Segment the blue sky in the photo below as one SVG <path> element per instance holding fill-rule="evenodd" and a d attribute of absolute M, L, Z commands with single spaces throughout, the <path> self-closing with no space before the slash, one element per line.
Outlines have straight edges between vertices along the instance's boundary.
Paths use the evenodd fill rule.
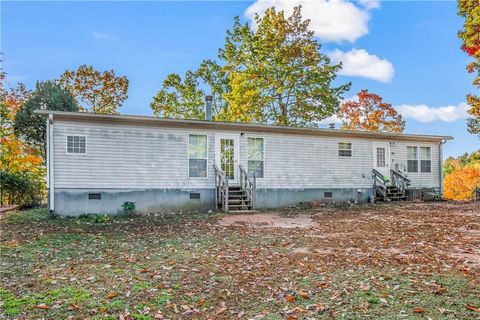
<path fill-rule="evenodd" d="M 273 4 L 289 12 L 293 6 L 292 2 L 267 1 L 259 2 L 107 2 L 1 2 L 1 52 L 5 53 L 3 66 L 10 84 L 20 81 L 32 88 L 36 80 L 56 79 L 65 69 L 74 69 L 83 64 L 89 64 L 100 70 L 114 69 L 117 74 L 126 75 L 130 81 L 129 98 L 119 112 L 130 114 L 151 114 L 150 103 L 166 75 L 172 72 L 183 74 L 186 70 L 196 68 L 203 59 L 216 57 L 217 48 L 223 45 L 226 29 L 231 27 L 234 16 L 239 15 L 243 21 L 249 21 L 254 11 L 261 14 L 263 9 Z M 467 133 L 465 123 L 465 93 L 473 92 L 472 77 L 464 70 L 470 59 L 461 51 L 457 33 L 463 21 L 457 16 L 456 2 L 421 2 L 364 0 L 352 3 L 341 0 L 331 4 L 322 0 L 304 3 L 304 15 L 312 20 L 312 27 L 323 46 L 321 51 L 346 65 L 338 82 L 352 81 L 352 89 L 344 98 L 350 98 L 359 90 L 365 88 L 384 97 L 385 101 L 393 104 L 406 117 L 407 125 L 406 132 L 414 133 L 452 135 L 456 138 L 445 146 L 446 156 L 479 149 L 479 138 Z"/>

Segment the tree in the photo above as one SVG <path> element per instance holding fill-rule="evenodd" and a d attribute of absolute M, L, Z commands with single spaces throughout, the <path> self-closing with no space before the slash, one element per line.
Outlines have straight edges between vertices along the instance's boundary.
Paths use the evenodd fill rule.
<path fill-rule="evenodd" d="M 95 113 L 117 113 L 117 110 L 128 97 L 127 93 L 129 85 L 129 82 L 126 76 L 116 76 L 113 70 L 101 72 L 97 71 L 92 66 L 82 65 L 75 71 L 65 71 L 60 78 L 60 84 L 84 104 L 87 111 Z"/>
<path fill-rule="evenodd" d="M 480 91 L 480 4 L 479 0 L 459 0 L 458 4 L 459 10 L 459 15 L 465 18 L 463 30 L 458 33 L 463 42 L 462 45 L 462 50 L 472 57 L 473 61 L 467 66 L 468 73 L 474 73 L 475 77 L 472 84 L 477 88 L 477 92 Z M 471 117 L 467 120 L 468 126 L 468 131 L 473 134 L 480 134 L 480 96 L 476 94 L 468 94 L 466 98 L 470 108 L 468 112 Z"/>
<path fill-rule="evenodd" d="M 404 129 L 405 123 L 395 109 L 390 104 L 383 102 L 381 97 L 366 90 L 362 90 L 357 93 L 358 101 L 347 101 L 342 104 L 338 113 L 338 117 L 343 119 L 342 129 L 351 130 L 362 130 L 382 132 L 401 133 Z"/>
<path fill-rule="evenodd" d="M 444 184 L 445 196 L 450 199 L 455 200 L 468 200 L 473 198 L 475 189 L 480 186 L 480 151 L 476 151 L 469 154 L 465 153 L 457 158 L 450 157 L 444 161 L 444 176 L 445 174 Z"/>
<path fill-rule="evenodd" d="M 296 7 L 292 16 L 285 18 L 283 11 L 278 12 L 273 8 L 268 9 L 261 18 L 258 14 L 255 18 L 257 29 L 253 32 L 248 24 L 241 24 L 237 16 L 231 31 L 227 30 L 226 44 L 219 50 L 218 57 L 219 62 L 208 60 L 204 61 L 197 71 L 187 73 L 184 83 L 192 83 L 187 95 L 179 88 L 165 82 L 151 106 L 155 114 L 174 117 L 183 118 L 186 110 L 187 117 L 203 118 L 203 101 L 204 91 L 198 88 L 203 85 L 209 88 L 214 97 L 214 119 L 223 121 L 271 123 L 278 125 L 317 126 L 319 121 L 336 112 L 342 95 L 349 87 L 349 83 L 335 88 L 332 84 L 341 65 L 331 65 L 329 58 L 320 53 L 321 46 L 313 36 L 313 32 L 309 30 L 309 20 L 302 20 L 301 7 Z M 168 104 L 169 100 L 167 93 L 174 94 L 177 105 L 172 113 Z M 184 111 L 178 101 L 191 101 Z M 198 84 L 190 79 L 195 77 L 203 82 Z"/>
<path fill-rule="evenodd" d="M 204 94 L 203 90 L 197 89 L 199 84 L 198 79 L 194 73 L 188 70 L 183 81 L 178 74 L 173 73 L 168 75 L 166 79 L 164 80 L 162 90 L 160 90 L 154 98 L 154 100 L 151 105 L 155 115 L 161 115 L 165 117 L 170 117 L 186 119 L 202 119 L 205 117 L 205 113 L 201 106 L 204 105 L 203 98 L 205 94 Z"/>
<path fill-rule="evenodd" d="M 4 86 L 5 74 L 0 68 L 0 131 L 1 135 L 0 144 L 0 204 L 4 204 L 7 202 L 22 205 L 31 205 L 40 202 L 30 201 L 33 199 L 41 199 L 43 187 L 43 179 L 44 169 L 40 155 L 38 150 L 27 145 L 15 136 L 14 131 L 14 120 L 17 112 L 22 107 L 29 95 L 29 91 L 21 83 L 12 88 L 8 89 Z M 35 193 L 32 193 L 32 188 L 36 188 Z"/>
<path fill-rule="evenodd" d="M 480 169 L 473 167 L 464 167 L 455 170 L 451 173 L 446 176 L 444 180 L 444 185 L 445 189 L 444 193 L 446 198 L 454 200 L 470 200 L 474 199 L 476 187 L 480 187 Z"/>
<path fill-rule="evenodd" d="M 23 106 L 17 111 L 13 127 L 15 134 L 30 146 L 42 151 L 41 152 L 42 158 L 45 159 L 46 150 L 45 145 L 46 124 L 44 118 L 39 115 L 33 113 L 34 110 L 68 111 L 75 112 L 80 109 L 75 99 L 70 92 L 63 88 L 58 84 L 52 81 L 36 82 L 36 89 L 30 95 Z"/>

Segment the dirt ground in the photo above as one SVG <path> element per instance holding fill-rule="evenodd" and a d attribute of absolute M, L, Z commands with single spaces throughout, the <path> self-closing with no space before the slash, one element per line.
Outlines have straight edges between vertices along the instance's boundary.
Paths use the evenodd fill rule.
<path fill-rule="evenodd" d="M 480 203 L 405 203 L 378 205 L 331 206 L 302 209 L 292 208 L 249 215 L 230 215 L 221 213 L 111 218 L 99 217 L 45 220 L 46 210 L 33 210 L 8 214 L 0 222 L 1 260 L 0 318 L 45 319 L 276 319 L 480 319 Z"/>

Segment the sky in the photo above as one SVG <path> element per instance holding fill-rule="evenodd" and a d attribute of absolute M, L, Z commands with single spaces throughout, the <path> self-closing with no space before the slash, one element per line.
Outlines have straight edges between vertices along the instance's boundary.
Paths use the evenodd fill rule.
<path fill-rule="evenodd" d="M 1 31 L 0 50 L 4 55 L 2 64 L 9 86 L 21 81 L 32 89 L 37 80 L 57 79 L 66 69 L 72 70 L 83 64 L 91 65 L 100 70 L 114 70 L 117 75 L 126 75 L 130 82 L 129 97 L 118 111 L 124 114 L 138 114 L 151 115 L 150 103 L 168 73 L 184 74 L 187 70 L 196 69 L 203 59 L 216 59 L 217 51 L 224 43 L 226 30 L 232 27 L 234 17 L 238 15 L 243 22 L 250 22 L 256 13 L 261 15 L 265 9 L 273 5 L 289 14 L 295 5 L 302 4 L 304 17 L 311 20 L 310 25 L 322 47 L 321 52 L 327 55 L 335 62 L 343 62 L 343 68 L 336 83 L 352 82 L 351 90 L 343 98 L 350 99 L 362 88 L 383 96 L 385 102 L 391 103 L 406 119 L 406 133 L 449 135 L 455 137 L 445 145 L 445 156 L 455 156 L 480 149 L 480 138 L 467 132 L 465 121 L 467 108 L 465 95 L 476 90 L 471 84 L 473 77 L 467 73 L 465 67 L 471 59 L 460 50 L 461 41 L 456 36 L 464 21 L 457 14 L 456 1 L 392 1 L 362 0 L 354 2 L 317 0 L 289 1 L 264 0 L 260 1 L 245 1 L 173 2 L 159 1 L 137 2 L 0 2 Z M 327 119 L 323 126 L 336 119 Z"/>

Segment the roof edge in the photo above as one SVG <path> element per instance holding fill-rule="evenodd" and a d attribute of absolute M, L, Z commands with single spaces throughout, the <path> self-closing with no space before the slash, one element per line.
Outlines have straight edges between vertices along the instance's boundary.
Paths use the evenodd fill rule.
<path fill-rule="evenodd" d="M 160 123 L 172 125 L 196 125 L 206 127 L 216 127 L 220 129 L 232 129 L 237 130 L 239 129 L 265 131 L 273 131 L 289 133 L 296 133 L 326 135 L 332 136 L 332 135 L 355 136 L 369 138 L 395 138 L 401 140 L 415 140 L 442 141 L 453 140 L 452 136 L 427 135 L 419 134 L 392 133 L 335 129 L 304 127 L 295 127 L 279 126 L 263 124 L 232 122 L 220 122 L 203 120 L 187 119 L 178 119 L 164 118 L 152 116 L 140 115 L 110 114 L 98 114 L 86 112 L 72 112 L 45 110 L 34 110 L 34 114 L 45 115 L 49 115 L 58 116 L 62 118 L 69 118 L 105 120 L 128 122 L 155 123 Z"/>

